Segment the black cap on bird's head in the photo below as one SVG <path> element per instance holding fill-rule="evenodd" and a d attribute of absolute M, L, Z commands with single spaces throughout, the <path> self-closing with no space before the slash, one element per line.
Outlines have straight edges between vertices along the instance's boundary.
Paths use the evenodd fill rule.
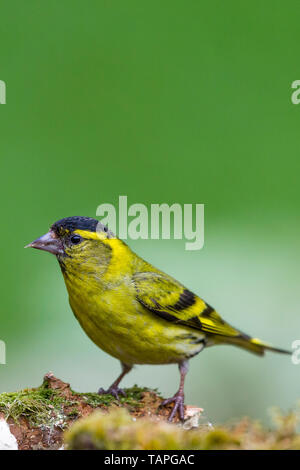
<path fill-rule="evenodd" d="M 46 234 L 30 243 L 25 248 L 30 247 L 50 252 L 58 256 L 65 255 L 65 249 L 66 239 L 69 245 L 78 245 L 82 239 L 82 233 L 101 233 L 105 234 L 105 238 L 115 238 L 114 234 L 110 231 L 109 231 L 107 227 L 97 220 L 89 217 L 74 216 L 61 219 L 54 223 Z M 98 237 L 89 236 L 87 238 L 96 238 Z"/>
<path fill-rule="evenodd" d="M 92 232 L 96 232 L 99 223 L 103 228 L 105 226 L 97 220 L 89 217 L 73 216 L 75 217 L 69 217 L 61 219 L 56 222 L 51 226 L 51 231 L 52 229 L 55 233 L 59 233 L 62 231 L 67 231 L 72 232 L 76 230 L 83 230 Z"/>

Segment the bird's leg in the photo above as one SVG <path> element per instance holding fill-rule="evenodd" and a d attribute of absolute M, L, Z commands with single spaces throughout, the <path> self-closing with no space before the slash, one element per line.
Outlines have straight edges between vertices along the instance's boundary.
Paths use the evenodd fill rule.
<path fill-rule="evenodd" d="M 106 394 L 110 394 L 114 396 L 118 401 L 119 399 L 119 394 L 125 396 L 126 396 L 126 394 L 123 389 L 119 388 L 118 386 L 122 379 L 132 368 L 132 366 L 127 364 L 121 363 L 122 368 L 122 372 L 119 376 L 108 389 L 109 390 L 105 390 L 102 388 L 99 389 L 98 392 L 99 395 Z"/>
<path fill-rule="evenodd" d="M 183 361 L 179 363 L 180 379 L 180 384 L 178 392 L 171 398 L 167 399 L 162 402 L 160 406 L 163 406 L 174 402 L 174 406 L 170 415 L 168 419 L 169 422 L 171 422 L 175 416 L 176 412 L 178 412 L 180 420 L 183 421 L 184 419 L 184 385 L 185 377 L 188 371 L 188 361 Z"/>

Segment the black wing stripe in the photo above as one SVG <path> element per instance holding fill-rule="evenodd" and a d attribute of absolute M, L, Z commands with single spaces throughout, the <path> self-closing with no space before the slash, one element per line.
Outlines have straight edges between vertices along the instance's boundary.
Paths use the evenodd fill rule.
<path fill-rule="evenodd" d="M 183 289 L 185 290 L 180 294 L 179 300 L 173 305 L 170 305 L 166 307 L 168 308 L 176 311 L 180 311 L 190 307 L 195 304 L 196 300 L 196 296 L 192 292 L 187 289 Z"/>
<path fill-rule="evenodd" d="M 201 312 L 201 316 L 208 317 L 209 317 L 211 313 L 215 311 L 213 307 L 212 307 L 206 303 L 206 308 Z"/>
<path fill-rule="evenodd" d="M 202 328 L 202 325 L 200 319 L 196 316 L 191 318 L 186 321 L 178 319 L 177 317 L 173 315 L 168 312 L 161 310 L 157 310 L 149 305 L 145 303 L 138 297 L 137 298 L 138 302 L 144 307 L 148 310 L 154 313 L 163 319 L 179 325 L 188 326 L 186 327 L 194 328 L 198 330 Z M 159 307 L 159 306 L 156 301 L 157 307 Z"/>

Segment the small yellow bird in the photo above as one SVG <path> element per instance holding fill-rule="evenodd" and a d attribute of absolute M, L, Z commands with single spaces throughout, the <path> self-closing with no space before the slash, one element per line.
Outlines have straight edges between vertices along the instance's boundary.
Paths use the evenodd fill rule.
<path fill-rule="evenodd" d="M 132 369 L 134 364 L 178 364 L 180 372 L 180 384 L 178 392 L 171 398 L 164 401 L 162 405 L 174 403 L 169 422 L 177 412 L 182 421 L 184 417 L 184 382 L 188 367 L 188 360 L 208 346 L 219 344 L 232 344 L 243 348 L 259 355 L 263 355 L 265 350 L 270 350 L 283 353 L 290 352 L 275 348 L 243 333 L 225 322 L 212 307 L 177 281 L 137 256 L 128 246 L 97 220 L 86 217 L 68 217 L 60 220 L 53 224 L 48 233 L 26 246 L 54 253 L 57 258 L 61 268 L 69 295 L 70 305 L 81 326 L 94 343 L 106 352 L 121 361 L 122 371 L 120 375 L 107 391 L 100 389 L 99 394 L 109 393 L 116 397 L 124 392 L 119 387 L 120 380 Z"/>

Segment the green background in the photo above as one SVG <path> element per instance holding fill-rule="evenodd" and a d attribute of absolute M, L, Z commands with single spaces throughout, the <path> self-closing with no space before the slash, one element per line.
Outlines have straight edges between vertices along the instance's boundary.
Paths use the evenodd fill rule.
<path fill-rule="evenodd" d="M 299 292 L 299 195 L 300 107 L 291 103 L 291 82 L 300 78 L 299 55 L 299 1 L 291 1 L 142 1 L 12 0 L 1 4 L 0 78 L 7 84 L 7 104 L 0 106 L 1 190 L 1 310 L 0 337 L 7 345 L 7 365 L 0 365 L 0 392 L 39 384 L 44 373 L 51 370 L 78 390 L 91 391 L 110 384 L 119 371 L 118 362 L 100 351 L 84 334 L 71 312 L 60 270 L 54 257 L 37 251 L 23 249 L 24 245 L 46 232 L 50 224 L 62 217 L 74 215 L 95 216 L 97 206 L 103 202 L 117 203 L 119 195 L 128 195 L 128 203 L 205 203 L 205 247 L 198 252 L 185 251 L 183 240 L 129 241 L 130 246 L 142 256 L 175 277 L 209 302 L 231 323 L 245 331 L 279 346 L 290 348 L 293 339 L 300 339 Z M 234 347 L 220 347 L 207 350 L 192 360 L 186 384 L 186 402 L 204 407 L 209 420 L 218 421 L 247 414 L 266 421 L 269 406 L 293 407 L 299 396 L 299 366 L 293 365 L 289 357 L 269 354 L 262 359 Z M 136 383 L 159 388 L 168 397 L 177 389 L 178 375 L 176 366 L 139 366 L 123 381 L 126 386 Z"/>

